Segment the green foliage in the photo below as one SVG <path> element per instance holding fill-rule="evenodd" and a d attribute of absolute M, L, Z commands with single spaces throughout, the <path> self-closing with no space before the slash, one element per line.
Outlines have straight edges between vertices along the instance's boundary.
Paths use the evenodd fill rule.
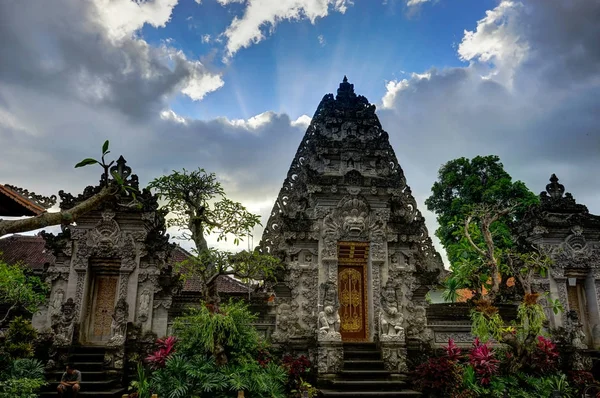
<path fill-rule="evenodd" d="M 24 398 L 35 398 L 40 388 L 46 384 L 44 377 L 44 369 L 43 365 L 40 361 L 32 359 L 17 359 L 12 362 L 4 373 L 0 374 L 0 398 L 7 398 L 11 397 Z"/>
<path fill-rule="evenodd" d="M 459 278 L 449 277 L 443 282 L 444 290 L 442 293 L 442 297 L 445 302 L 449 302 L 453 303 L 456 302 L 459 296 L 458 291 L 463 287 L 460 282 Z"/>
<path fill-rule="evenodd" d="M 529 336 L 527 335 L 535 336 L 539 335 L 542 329 L 543 323 L 546 319 L 546 317 L 543 308 L 540 304 L 531 304 L 523 303 L 519 305 L 517 312 L 517 316 L 520 326 L 519 330 L 521 330 L 524 336 Z"/>
<path fill-rule="evenodd" d="M 272 361 L 259 362 L 259 349 L 264 349 L 258 334 L 252 325 L 256 318 L 243 302 L 231 301 L 221 306 L 218 311 L 211 311 L 204 304 L 199 308 L 190 310 L 188 315 L 176 319 L 173 328 L 177 341 L 174 354 L 169 356 L 164 367 L 155 371 L 149 378 L 144 371 L 138 369 L 138 380 L 131 385 L 140 392 L 146 391 L 148 379 L 152 392 L 167 398 L 192 397 L 229 397 L 241 390 L 245 391 L 247 397 L 261 397 L 284 398 L 287 373 L 285 369 Z"/>
<path fill-rule="evenodd" d="M 477 337 L 484 343 L 488 341 L 492 338 L 499 340 L 504 332 L 506 332 L 506 328 L 502 319 L 498 313 L 490 314 L 486 314 L 476 310 L 471 311 L 471 318 L 472 324 L 471 331 L 472 335 Z"/>
<path fill-rule="evenodd" d="M 216 234 L 218 240 L 227 240 L 227 237 L 233 235 L 235 245 L 239 244 L 242 239 L 250 235 L 254 227 L 260 224 L 260 217 L 248 211 L 242 204 L 228 199 L 220 183 L 214 173 L 208 173 L 202 169 L 190 172 L 185 169 L 181 172 L 175 171 L 171 174 L 154 179 L 149 185 L 165 203 L 163 207 L 172 215 L 167 221 L 168 225 L 178 227 L 183 233 L 183 238 L 190 238 L 195 246 L 194 252 L 195 256 L 184 261 L 180 267 L 184 277 L 195 277 L 203 283 L 204 298 L 209 300 L 207 286 L 218 275 L 229 274 L 248 281 L 259 279 L 273 278 L 276 270 L 281 266 L 279 260 L 271 256 L 254 251 L 244 251 L 236 254 L 209 248 L 205 237 L 210 234 Z"/>
<path fill-rule="evenodd" d="M 258 318 L 248 310 L 246 303 L 230 300 L 229 302 L 221 306 L 218 312 L 212 312 L 204 304 L 197 308 L 190 309 L 188 315 L 176 319 L 173 325 L 173 332 L 178 339 L 177 350 L 187 355 L 193 355 L 199 353 L 215 353 L 220 346 L 225 350 L 225 354 L 232 360 L 242 362 L 253 358 L 257 352 L 260 342 L 259 336 L 252 324 Z"/>
<path fill-rule="evenodd" d="M 10 305 L 10 308 L 4 319 L 0 320 L 0 328 L 7 322 L 14 311 L 19 310 L 24 310 L 33 313 L 37 312 L 39 306 L 46 302 L 46 294 L 48 290 L 48 285 L 42 282 L 38 277 L 31 275 L 30 270 L 25 266 L 21 264 L 16 264 L 10 265 L 0 259 L 0 303 Z"/>
<path fill-rule="evenodd" d="M 138 398 L 151 398 L 151 384 L 149 379 L 143 366 L 138 362 L 137 369 L 137 379 L 133 380 L 130 384 L 130 390 L 136 391 L 138 395 Z"/>
<path fill-rule="evenodd" d="M 45 379 L 25 378 L 9 378 L 0 382 L 0 398 L 34 398 L 38 397 L 38 392 L 40 388 L 46 384 Z"/>
<path fill-rule="evenodd" d="M 6 333 L 3 350 L 12 358 L 25 358 L 32 357 L 34 351 L 33 343 L 37 335 L 37 334 L 30 321 L 21 317 L 17 317 L 9 323 L 9 327 Z"/>
<path fill-rule="evenodd" d="M 283 386 L 287 376 L 284 369 L 273 363 L 269 363 L 263 368 L 255 361 L 250 361 L 237 364 L 229 364 L 225 366 L 218 366 L 214 359 L 206 356 L 198 355 L 191 357 L 180 354 L 175 354 L 167 360 L 165 368 L 158 370 L 152 377 L 153 392 L 162 397 L 170 398 L 191 397 L 210 397 L 223 398 L 232 396 L 237 391 L 244 390 L 247 397 L 266 397 L 281 398 L 285 397 Z"/>
<path fill-rule="evenodd" d="M 483 278 L 477 275 L 477 268 L 484 262 L 481 255 L 469 244 L 464 235 L 464 221 L 476 205 L 486 205 L 504 208 L 516 204 L 515 214 L 503 217 L 490 225 L 495 246 L 500 252 L 515 247 L 510 228 L 520 219 L 530 205 L 538 203 L 538 198 L 520 181 L 513 182 L 511 177 L 504 169 L 497 156 L 478 156 L 472 159 L 461 158 L 450 161 L 441 167 L 438 174 L 438 179 L 432 187 L 432 194 L 425 202 L 428 209 L 436 214 L 439 225 L 436 234 L 447 252 L 452 271 L 457 273 L 462 268 L 468 268 L 457 279 L 461 286 L 473 288 Z M 475 224 L 470 229 L 474 244 L 485 250 L 484 240 Z"/>
<path fill-rule="evenodd" d="M 9 370 L 10 376 L 14 378 L 25 378 L 40 379 L 44 379 L 44 366 L 41 361 L 35 359 L 25 358 L 21 358 L 13 361 Z"/>
<path fill-rule="evenodd" d="M 234 238 L 234 243 L 238 244 L 241 239 L 249 234 L 255 226 L 260 224 L 260 217 L 247 211 L 243 205 L 227 198 L 221 185 L 214 173 L 207 173 L 203 168 L 190 172 L 185 169 L 181 172 L 175 171 L 171 174 L 154 179 L 148 187 L 154 190 L 159 198 L 166 201 L 164 207 L 174 216 L 168 220 L 168 225 L 178 227 L 190 236 L 196 245 L 196 249 L 200 252 L 206 248 L 203 240 L 206 235 L 213 233 L 217 233 L 217 240 L 226 240 L 228 234 L 232 234 Z"/>

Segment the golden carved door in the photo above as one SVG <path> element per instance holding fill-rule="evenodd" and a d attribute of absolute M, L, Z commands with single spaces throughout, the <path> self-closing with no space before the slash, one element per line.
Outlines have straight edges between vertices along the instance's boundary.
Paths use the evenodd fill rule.
<path fill-rule="evenodd" d="M 118 277 L 114 276 L 97 276 L 95 279 L 95 288 L 92 311 L 92 324 L 90 330 L 89 340 L 94 341 L 105 341 L 110 339 L 112 319 L 115 305 L 115 298 L 117 291 L 117 287 Z"/>
<path fill-rule="evenodd" d="M 368 250 L 368 244 L 360 242 L 340 242 L 338 246 L 338 295 L 339 299 L 340 331 L 343 341 L 365 341 L 368 336 L 367 309 L 367 294 L 366 273 Z"/>

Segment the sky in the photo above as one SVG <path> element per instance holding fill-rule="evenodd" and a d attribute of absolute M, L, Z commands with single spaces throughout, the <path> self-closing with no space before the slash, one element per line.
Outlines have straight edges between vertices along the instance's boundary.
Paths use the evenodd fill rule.
<path fill-rule="evenodd" d="M 432 235 L 436 228 L 435 216 L 423 206 L 442 164 L 458 157 L 497 154 L 512 177 L 539 194 L 553 172 L 580 203 L 585 203 L 593 214 L 600 212 L 600 0 L 98 0 L 0 0 L 0 182 L 20 186 L 48 196 L 62 189 L 75 194 L 97 181 L 101 170 L 72 168 L 81 159 L 97 155 L 104 140 L 110 139 L 112 154 L 123 154 L 143 185 L 156 177 L 174 170 L 203 168 L 217 174 L 229 196 L 260 215 L 264 225 L 310 119 L 323 95 L 335 91 L 344 76 L 375 106 Z M 212 241 L 216 246 L 229 248 L 230 243 Z M 253 244 L 257 244 L 262 231 L 257 228 Z"/>

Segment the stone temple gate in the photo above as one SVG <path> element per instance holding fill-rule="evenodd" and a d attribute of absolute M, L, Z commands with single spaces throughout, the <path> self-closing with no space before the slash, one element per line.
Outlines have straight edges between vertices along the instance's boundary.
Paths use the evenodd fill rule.
<path fill-rule="evenodd" d="M 277 298 L 276 330 L 272 337 L 275 343 L 312 347 L 316 339 L 319 374 L 331 374 L 339 371 L 343 360 L 342 344 L 346 342 L 376 342 L 381 350 L 388 371 L 399 373 L 406 369 L 406 342 L 430 340 L 432 334 L 426 329 L 425 294 L 435 285 L 443 267 L 440 256 L 434 249 L 424 222 L 389 140 L 375 113 L 375 107 L 364 97 L 355 94 L 353 85 L 344 77 L 335 97 L 329 93 L 322 99 L 299 147 L 267 223 L 261 243 L 262 249 L 285 259 L 286 270 L 281 282 L 275 287 Z"/>

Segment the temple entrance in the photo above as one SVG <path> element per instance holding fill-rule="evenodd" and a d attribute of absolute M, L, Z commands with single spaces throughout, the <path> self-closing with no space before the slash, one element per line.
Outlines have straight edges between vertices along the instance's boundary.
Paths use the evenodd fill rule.
<path fill-rule="evenodd" d="M 367 306 L 367 265 L 369 244 L 364 242 L 339 242 L 338 247 L 338 295 L 339 299 L 340 331 L 343 341 L 366 341 L 368 337 Z"/>
<path fill-rule="evenodd" d="M 88 342 L 99 343 L 108 341 L 111 336 L 111 332 L 112 316 L 114 311 L 116 299 L 118 280 L 118 276 L 106 275 L 97 275 L 94 279 L 94 286 L 90 324 L 88 331 Z"/>

